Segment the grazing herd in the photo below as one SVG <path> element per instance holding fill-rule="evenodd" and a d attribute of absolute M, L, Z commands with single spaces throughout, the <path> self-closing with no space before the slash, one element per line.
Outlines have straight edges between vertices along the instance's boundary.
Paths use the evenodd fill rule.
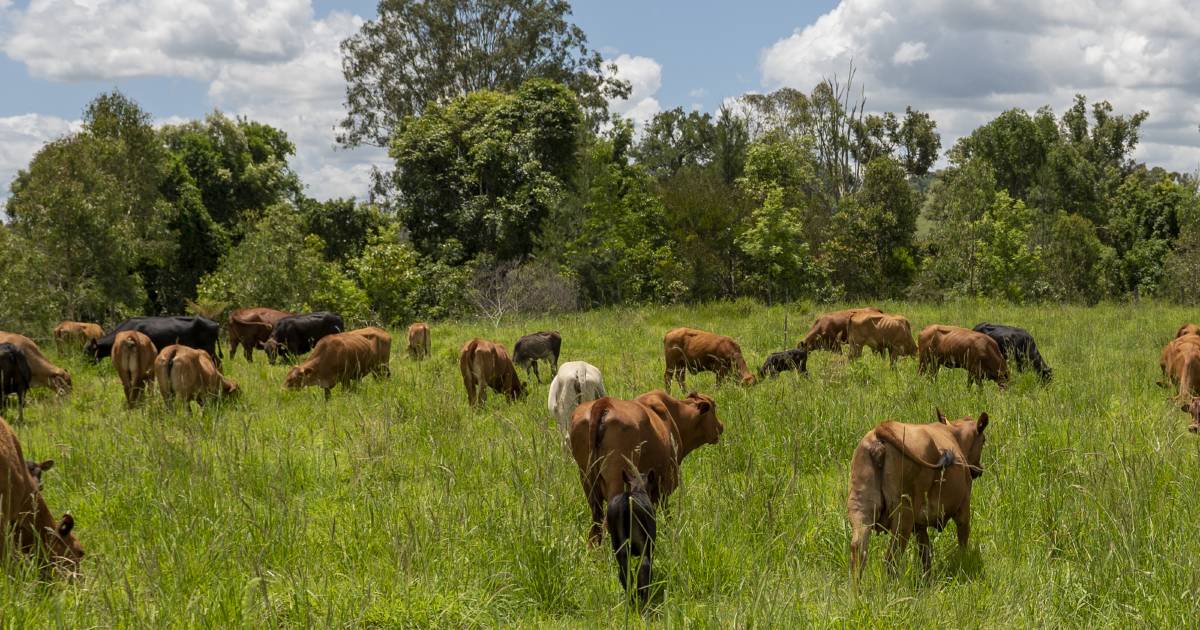
<path fill-rule="evenodd" d="M 1009 366 L 1036 372 L 1045 383 L 1053 376 L 1029 332 L 1019 328 L 982 322 L 973 329 L 935 324 L 926 326 L 914 337 L 908 318 L 873 308 L 857 308 L 821 314 L 795 348 L 772 353 L 754 375 L 735 339 L 694 328 L 674 328 L 663 336 L 664 387 L 627 400 L 608 396 L 600 370 L 583 360 L 559 364 L 563 339 L 558 331 L 541 331 L 519 338 L 511 356 L 503 344 L 475 337 L 460 347 L 458 364 L 470 407 L 484 405 L 489 389 L 513 403 L 530 393 L 517 371 L 541 384 L 540 361 L 548 364 L 552 373 L 546 404 L 576 465 L 591 519 L 587 539 L 594 547 L 608 530 L 621 584 L 642 605 L 650 600 L 657 512 L 681 483 L 681 463 L 695 449 L 719 442 L 724 429 L 713 397 L 693 391 L 678 399 L 669 394 L 673 382 L 685 391 L 687 373 L 714 372 L 718 384 L 730 376 L 746 387 L 789 370 L 806 374 L 811 351 L 847 352 L 852 361 L 868 347 L 895 367 L 900 358 L 916 356 L 918 373 L 935 379 L 941 367 L 965 370 L 969 385 L 992 380 L 1003 390 L 1009 385 Z M 886 556 L 889 568 L 914 534 L 924 571 L 930 570 L 932 551 L 928 530 L 954 521 L 960 548 L 969 542 L 972 482 L 983 473 L 982 455 L 990 416 L 986 413 L 951 421 L 939 410 L 932 424 L 881 422 L 862 437 L 851 457 L 847 512 L 851 527 L 850 571 L 856 582 L 864 567 L 871 531 L 892 533 Z M 239 384 L 222 374 L 217 323 L 202 317 L 132 317 L 105 334 L 96 324 L 65 321 L 53 330 L 59 352 L 81 351 L 94 361 L 111 356 L 129 408 L 139 405 L 154 382 L 164 401 L 203 404 L 239 395 Z M 365 376 L 389 377 L 392 337 L 380 327 L 346 330 L 341 316 L 327 312 L 297 314 L 266 308 L 247 308 L 232 312 L 226 326 L 231 358 L 241 349 L 247 362 L 261 349 L 271 362 L 302 360 L 289 369 L 283 384 L 289 389 L 318 386 L 329 400 L 334 386 L 348 387 Z M 0 521 L 13 535 L 0 538 L 0 549 L 10 539 L 20 551 L 43 558 L 45 566 L 73 573 L 83 555 L 70 513 L 56 520 L 41 496 L 41 477 L 55 462 L 26 460 L 10 426 L 0 418 Z M 19 334 L 0 333 L 0 403 L 15 394 L 21 420 L 29 388 L 47 386 L 63 396 L 71 391 L 71 376 L 48 360 L 33 341 Z M 1192 419 L 1189 431 L 1200 432 L 1200 326 L 1185 324 L 1161 352 L 1162 384 L 1178 388 L 1175 398 Z M 407 328 L 405 354 L 415 362 L 431 357 L 430 326 L 417 322 Z"/>

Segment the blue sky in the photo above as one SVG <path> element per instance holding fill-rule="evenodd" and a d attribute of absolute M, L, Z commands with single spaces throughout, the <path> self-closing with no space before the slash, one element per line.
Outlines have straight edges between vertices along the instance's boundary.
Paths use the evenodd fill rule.
<path fill-rule="evenodd" d="M 955 139 L 1008 108 L 1050 106 L 1061 112 L 1077 92 L 1112 101 L 1118 112 L 1150 111 L 1138 157 L 1176 170 L 1195 171 L 1200 165 L 1200 17 L 1190 0 L 1060 0 L 1052 4 L 1033 0 L 882 0 L 721 2 L 672 0 L 588 0 L 575 3 L 574 18 L 597 48 L 635 88 L 631 99 L 611 106 L 639 123 L 661 110 L 678 106 L 713 111 L 728 99 L 785 86 L 809 90 L 823 77 L 843 72 L 853 58 L 871 111 L 902 110 L 907 104 L 932 113 L 947 149 Z M 375 14 L 375 1 L 363 0 L 0 0 L 0 200 L 7 195 L 8 182 L 42 144 L 75 128 L 84 105 L 97 93 L 116 86 L 137 100 L 161 123 L 199 117 L 215 108 L 267 122 L 285 129 L 298 147 L 294 164 L 315 197 L 364 195 L 371 165 L 386 165 L 386 156 L 379 150 L 334 150 L 332 125 L 341 117 L 344 85 L 340 72 L 337 44 Z"/>

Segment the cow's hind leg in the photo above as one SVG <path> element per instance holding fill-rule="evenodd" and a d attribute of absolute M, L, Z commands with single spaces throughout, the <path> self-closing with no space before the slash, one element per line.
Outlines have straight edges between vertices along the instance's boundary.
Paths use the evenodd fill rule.
<path fill-rule="evenodd" d="M 605 513 L 602 489 L 600 485 L 600 479 L 597 475 L 593 480 L 581 474 L 581 481 L 591 512 L 592 522 L 589 530 L 588 543 L 590 547 L 595 547 L 600 543 L 603 533 Z"/>
<path fill-rule="evenodd" d="M 535 359 L 531 364 L 532 371 L 539 385 L 542 384 L 541 378 L 540 377 L 540 373 L 538 365 L 539 361 Z"/>
<path fill-rule="evenodd" d="M 895 574 L 898 569 L 896 556 L 902 556 L 907 547 L 908 539 L 913 529 L 914 517 L 910 506 L 901 507 L 893 520 L 892 537 L 885 556 L 885 560 L 890 573 Z"/>
<path fill-rule="evenodd" d="M 915 532 L 917 545 L 922 565 L 923 573 L 928 576 L 931 573 L 932 565 L 932 548 L 927 527 L 919 526 Z"/>

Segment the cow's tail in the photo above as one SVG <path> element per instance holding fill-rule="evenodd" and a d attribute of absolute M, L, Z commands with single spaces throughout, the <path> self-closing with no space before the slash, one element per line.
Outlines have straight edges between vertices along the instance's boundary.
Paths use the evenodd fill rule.
<path fill-rule="evenodd" d="M 167 382 L 170 382 L 171 377 L 174 366 L 175 357 L 177 352 L 177 348 L 172 348 L 170 352 L 167 357 L 166 368 L 166 376 Z"/>
<path fill-rule="evenodd" d="M 589 421 L 592 437 L 592 447 L 593 457 L 599 450 L 603 440 L 606 428 L 604 422 L 608 413 L 612 407 L 610 399 L 606 398 L 600 398 L 590 409 Z"/>
<path fill-rule="evenodd" d="M 1191 400 L 1193 388 L 1193 366 L 1185 364 L 1182 371 L 1180 378 L 1178 397 L 1181 402 L 1186 403 Z"/>
<path fill-rule="evenodd" d="M 943 470 L 955 464 L 956 460 L 954 453 L 948 449 L 943 449 L 937 463 L 930 463 L 914 452 L 904 441 L 902 437 L 896 434 L 896 424 L 891 422 L 885 422 L 875 428 L 875 434 L 881 440 L 891 445 L 901 452 L 907 458 L 922 467 L 933 470 Z"/>

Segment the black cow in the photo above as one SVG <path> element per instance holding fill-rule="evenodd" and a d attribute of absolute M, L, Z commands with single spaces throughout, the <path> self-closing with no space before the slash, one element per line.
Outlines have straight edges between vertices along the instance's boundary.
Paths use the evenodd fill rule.
<path fill-rule="evenodd" d="M 646 475 L 632 474 L 623 468 L 622 473 L 626 487 L 624 492 L 613 497 L 607 505 L 606 521 L 618 567 L 618 574 L 621 585 L 632 597 L 634 593 L 641 604 L 645 606 L 650 594 L 652 559 L 656 536 L 656 509 L 650 498 L 651 493 L 657 493 L 656 474 L 652 469 Z M 628 583 L 630 570 L 629 562 L 632 557 L 637 557 L 639 561 L 635 579 L 636 590 L 632 592 Z"/>
<path fill-rule="evenodd" d="M 557 372 L 557 364 L 562 342 L 561 335 L 556 331 L 552 332 L 538 332 L 521 337 L 514 346 L 513 359 L 514 364 L 522 367 L 526 370 L 528 379 L 531 370 L 540 385 L 541 382 L 537 364 L 538 360 L 546 360 L 552 364 L 552 374 Z"/>
<path fill-rule="evenodd" d="M 1035 341 L 1028 331 L 1021 328 L 987 323 L 979 323 L 973 330 L 987 335 L 995 341 L 1010 364 L 1015 364 L 1018 370 L 1023 370 L 1031 368 L 1037 371 L 1043 381 L 1049 381 L 1052 377 L 1052 369 L 1046 365 L 1037 348 Z"/>
<path fill-rule="evenodd" d="M 43 481 L 42 477 L 44 472 L 51 469 L 54 465 L 54 460 L 47 460 L 40 462 L 33 460 L 26 460 L 26 465 L 30 474 L 36 481 L 39 492 L 43 487 Z"/>
<path fill-rule="evenodd" d="M 808 349 L 798 348 L 770 354 L 758 371 L 758 378 L 778 376 L 780 372 L 792 370 L 796 370 L 802 373 L 807 373 L 807 367 Z"/>
<path fill-rule="evenodd" d="M 90 341 L 85 348 L 86 352 L 96 362 L 111 355 L 116 333 L 123 331 L 137 331 L 146 334 L 158 349 L 177 344 L 208 352 L 218 367 L 222 364 L 218 348 L 219 327 L 217 323 L 204 317 L 192 316 L 142 316 L 128 319 L 122 322 L 98 340 Z"/>
<path fill-rule="evenodd" d="M 345 326 L 341 315 L 329 312 L 315 312 L 285 317 L 277 322 L 268 340 L 262 343 L 262 347 L 272 365 L 279 358 L 304 354 L 312 350 L 318 341 L 326 336 L 345 331 Z"/>
<path fill-rule="evenodd" d="M 31 369 L 24 351 L 12 343 L 0 343 L 0 405 L 6 404 L 9 394 L 16 394 L 18 399 L 18 420 L 23 422 L 23 411 L 25 404 L 25 395 L 29 388 L 32 377 Z"/>

